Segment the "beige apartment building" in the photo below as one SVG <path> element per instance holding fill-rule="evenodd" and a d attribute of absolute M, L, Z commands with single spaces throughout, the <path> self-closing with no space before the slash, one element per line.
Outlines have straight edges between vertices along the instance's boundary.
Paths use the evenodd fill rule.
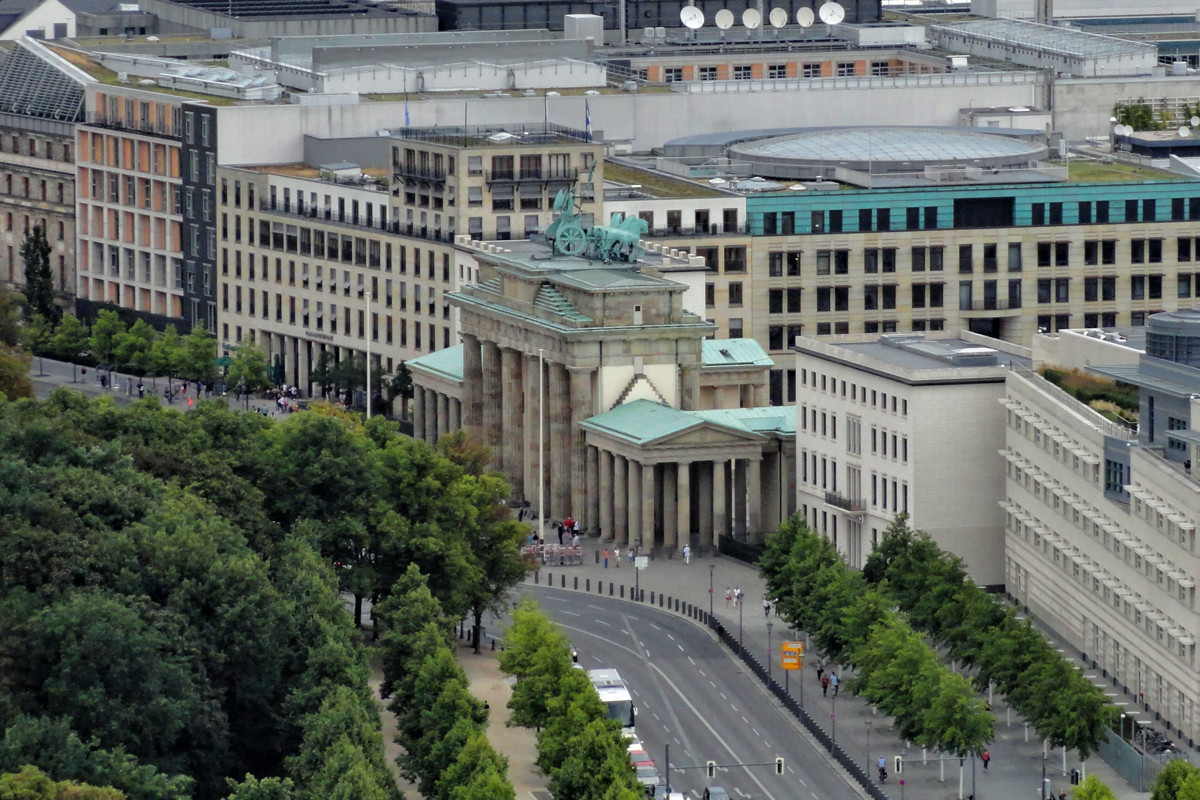
<path fill-rule="evenodd" d="M 182 317 L 185 282 L 182 222 L 184 200 L 180 150 L 186 133 L 181 97 L 131 88 L 102 85 L 88 90 L 88 120 L 77 128 L 77 152 L 78 296 L 82 299 L 112 303 L 125 308 L 170 317 Z M 211 194 L 188 198 L 198 208 L 205 203 L 204 214 L 212 214 Z M 193 267 L 185 278 L 197 286 L 204 280 L 211 294 L 211 277 L 197 275 Z M 192 131 L 193 136 L 216 136 L 206 125 L 203 132 Z"/>

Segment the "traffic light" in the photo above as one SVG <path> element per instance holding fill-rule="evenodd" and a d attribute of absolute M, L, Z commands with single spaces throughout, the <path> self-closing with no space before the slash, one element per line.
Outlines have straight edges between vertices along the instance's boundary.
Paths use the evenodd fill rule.
<path fill-rule="evenodd" d="M 902 766 L 903 762 L 901 756 L 894 756 L 894 774 L 902 774 Z"/>
<path fill-rule="evenodd" d="M 784 758 L 778 756 L 775 760 L 775 775 L 784 775 Z"/>
<path fill-rule="evenodd" d="M 716 761 L 710 760 L 706 762 L 706 774 L 708 779 L 713 779 L 716 777 L 717 765 Z"/>

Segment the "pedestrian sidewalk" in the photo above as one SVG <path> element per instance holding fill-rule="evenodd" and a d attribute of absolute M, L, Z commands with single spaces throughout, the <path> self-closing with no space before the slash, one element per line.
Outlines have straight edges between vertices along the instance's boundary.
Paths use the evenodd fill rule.
<path fill-rule="evenodd" d="M 780 641 L 793 635 L 774 614 L 764 615 L 765 585 L 756 568 L 728 557 L 699 557 L 694 554 L 689 565 L 676 553 L 673 558 L 655 557 L 640 574 L 629 562 L 627 549 L 616 559 L 610 544 L 595 538 L 581 539 L 584 565 L 571 567 L 543 566 L 558 587 L 565 575 L 568 589 L 574 585 L 573 576 L 578 576 L 581 591 L 589 580 L 615 584 L 614 596 L 620 596 L 621 587 L 641 586 L 649 603 L 651 592 L 679 600 L 712 612 L 717 619 L 765 663 L 771 663 L 778 679 Z M 804 708 L 818 720 L 848 754 L 857 755 L 873 776 L 879 756 L 884 756 L 888 765 L 887 793 L 900 798 L 899 779 L 904 779 L 906 795 L 944 799 L 959 798 L 959 758 L 939 762 L 937 754 L 909 748 L 891 730 L 890 719 L 876 712 L 863 700 L 845 692 L 823 698 L 815 672 L 816 654 L 809 650 L 802 672 L 788 676 L 790 693 L 799 698 L 803 692 Z M 1096 756 L 1081 764 L 1077 756 L 1068 752 L 1064 771 L 1062 750 L 1050 751 L 1043 760 L 1043 746 L 1032 731 L 1027 732 L 1021 720 L 1007 708 L 1001 696 L 990 698 L 996 719 L 996 739 L 989 748 L 991 759 L 988 769 L 976 762 L 973 793 L 971 759 L 963 763 L 963 798 L 973 795 L 982 800 L 1041 797 L 1042 768 L 1055 796 L 1060 789 L 1072 791 L 1067 776 L 1072 768 L 1097 775 L 1123 800 L 1146 800 L 1150 794 L 1135 792 L 1123 778 Z M 725 603 L 726 586 L 744 591 L 743 604 Z M 904 760 L 903 776 L 891 775 L 893 758 L 899 754 Z M 611 549 L 608 569 L 597 556 L 606 547 Z M 834 665 L 844 684 L 853 674 Z M 556 536 L 547 534 L 547 541 L 556 541 Z"/>
<path fill-rule="evenodd" d="M 507 727 L 511 713 L 507 706 L 512 693 L 513 680 L 500 671 L 497 652 L 486 650 L 477 656 L 464 640 L 457 650 L 457 658 L 470 682 L 470 691 L 478 699 L 487 703 L 490 709 L 489 724 L 486 732 L 489 742 L 495 750 L 508 758 L 508 776 L 518 799 L 530 798 L 533 792 L 546 789 L 549 780 L 537 771 L 536 733 L 523 727 Z"/>

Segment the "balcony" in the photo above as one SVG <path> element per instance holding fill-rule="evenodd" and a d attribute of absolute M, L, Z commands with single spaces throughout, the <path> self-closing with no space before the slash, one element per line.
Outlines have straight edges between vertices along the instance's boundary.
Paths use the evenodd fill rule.
<path fill-rule="evenodd" d="M 412 223 L 374 219 L 371 225 L 367 225 L 365 216 L 348 214 L 341 217 L 334 211 L 327 212 L 313 207 L 305 207 L 303 211 L 291 206 L 285 207 L 281 204 L 272 207 L 268 204 L 261 211 L 281 216 L 304 220 L 310 220 L 367 231 L 375 231 L 439 242 L 454 243 L 454 233 Z"/>
<path fill-rule="evenodd" d="M 749 235 L 750 231 L 746 225 L 740 225 L 726 226 L 714 223 L 707 226 L 671 226 L 663 228 L 654 228 L 646 234 L 647 238 L 685 238 L 720 236 Z"/>
<path fill-rule="evenodd" d="M 581 169 L 576 167 L 563 170 L 555 170 L 551 171 L 542 169 L 520 170 L 515 169 L 501 170 L 488 170 L 484 171 L 485 181 L 490 184 L 497 183 L 574 183 L 578 178 Z"/>
<path fill-rule="evenodd" d="M 1022 315 L 1022 306 L 1020 302 L 1010 303 L 1008 298 L 985 298 L 973 300 L 969 306 L 965 303 L 960 303 L 960 312 L 966 317 L 1013 317 Z"/>
<path fill-rule="evenodd" d="M 446 170 L 442 168 L 436 168 L 409 163 L 403 163 L 393 162 L 393 168 L 394 176 L 398 179 L 410 178 L 419 180 L 444 182 L 446 178 Z"/>
<path fill-rule="evenodd" d="M 865 502 L 860 498 L 849 498 L 835 492 L 825 492 L 825 503 L 851 513 L 860 513 L 866 510 Z"/>
<path fill-rule="evenodd" d="M 87 124 L 93 126 L 114 130 L 159 136 L 176 140 L 181 140 L 181 135 L 170 130 L 165 123 L 161 125 L 147 121 L 128 121 L 122 118 L 111 118 L 106 114 L 91 111 L 87 116 Z"/>

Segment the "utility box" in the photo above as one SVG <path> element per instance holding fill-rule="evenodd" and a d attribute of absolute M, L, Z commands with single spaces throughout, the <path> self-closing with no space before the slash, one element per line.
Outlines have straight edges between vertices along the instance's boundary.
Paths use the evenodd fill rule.
<path fill-rule="evenodd" d="M 588 14 L 569 14 L 564 16 L 564 39 L 590 39 L 598 45 L 602 45 L 604 38 L 604 18 L 598 15 Z"/>

